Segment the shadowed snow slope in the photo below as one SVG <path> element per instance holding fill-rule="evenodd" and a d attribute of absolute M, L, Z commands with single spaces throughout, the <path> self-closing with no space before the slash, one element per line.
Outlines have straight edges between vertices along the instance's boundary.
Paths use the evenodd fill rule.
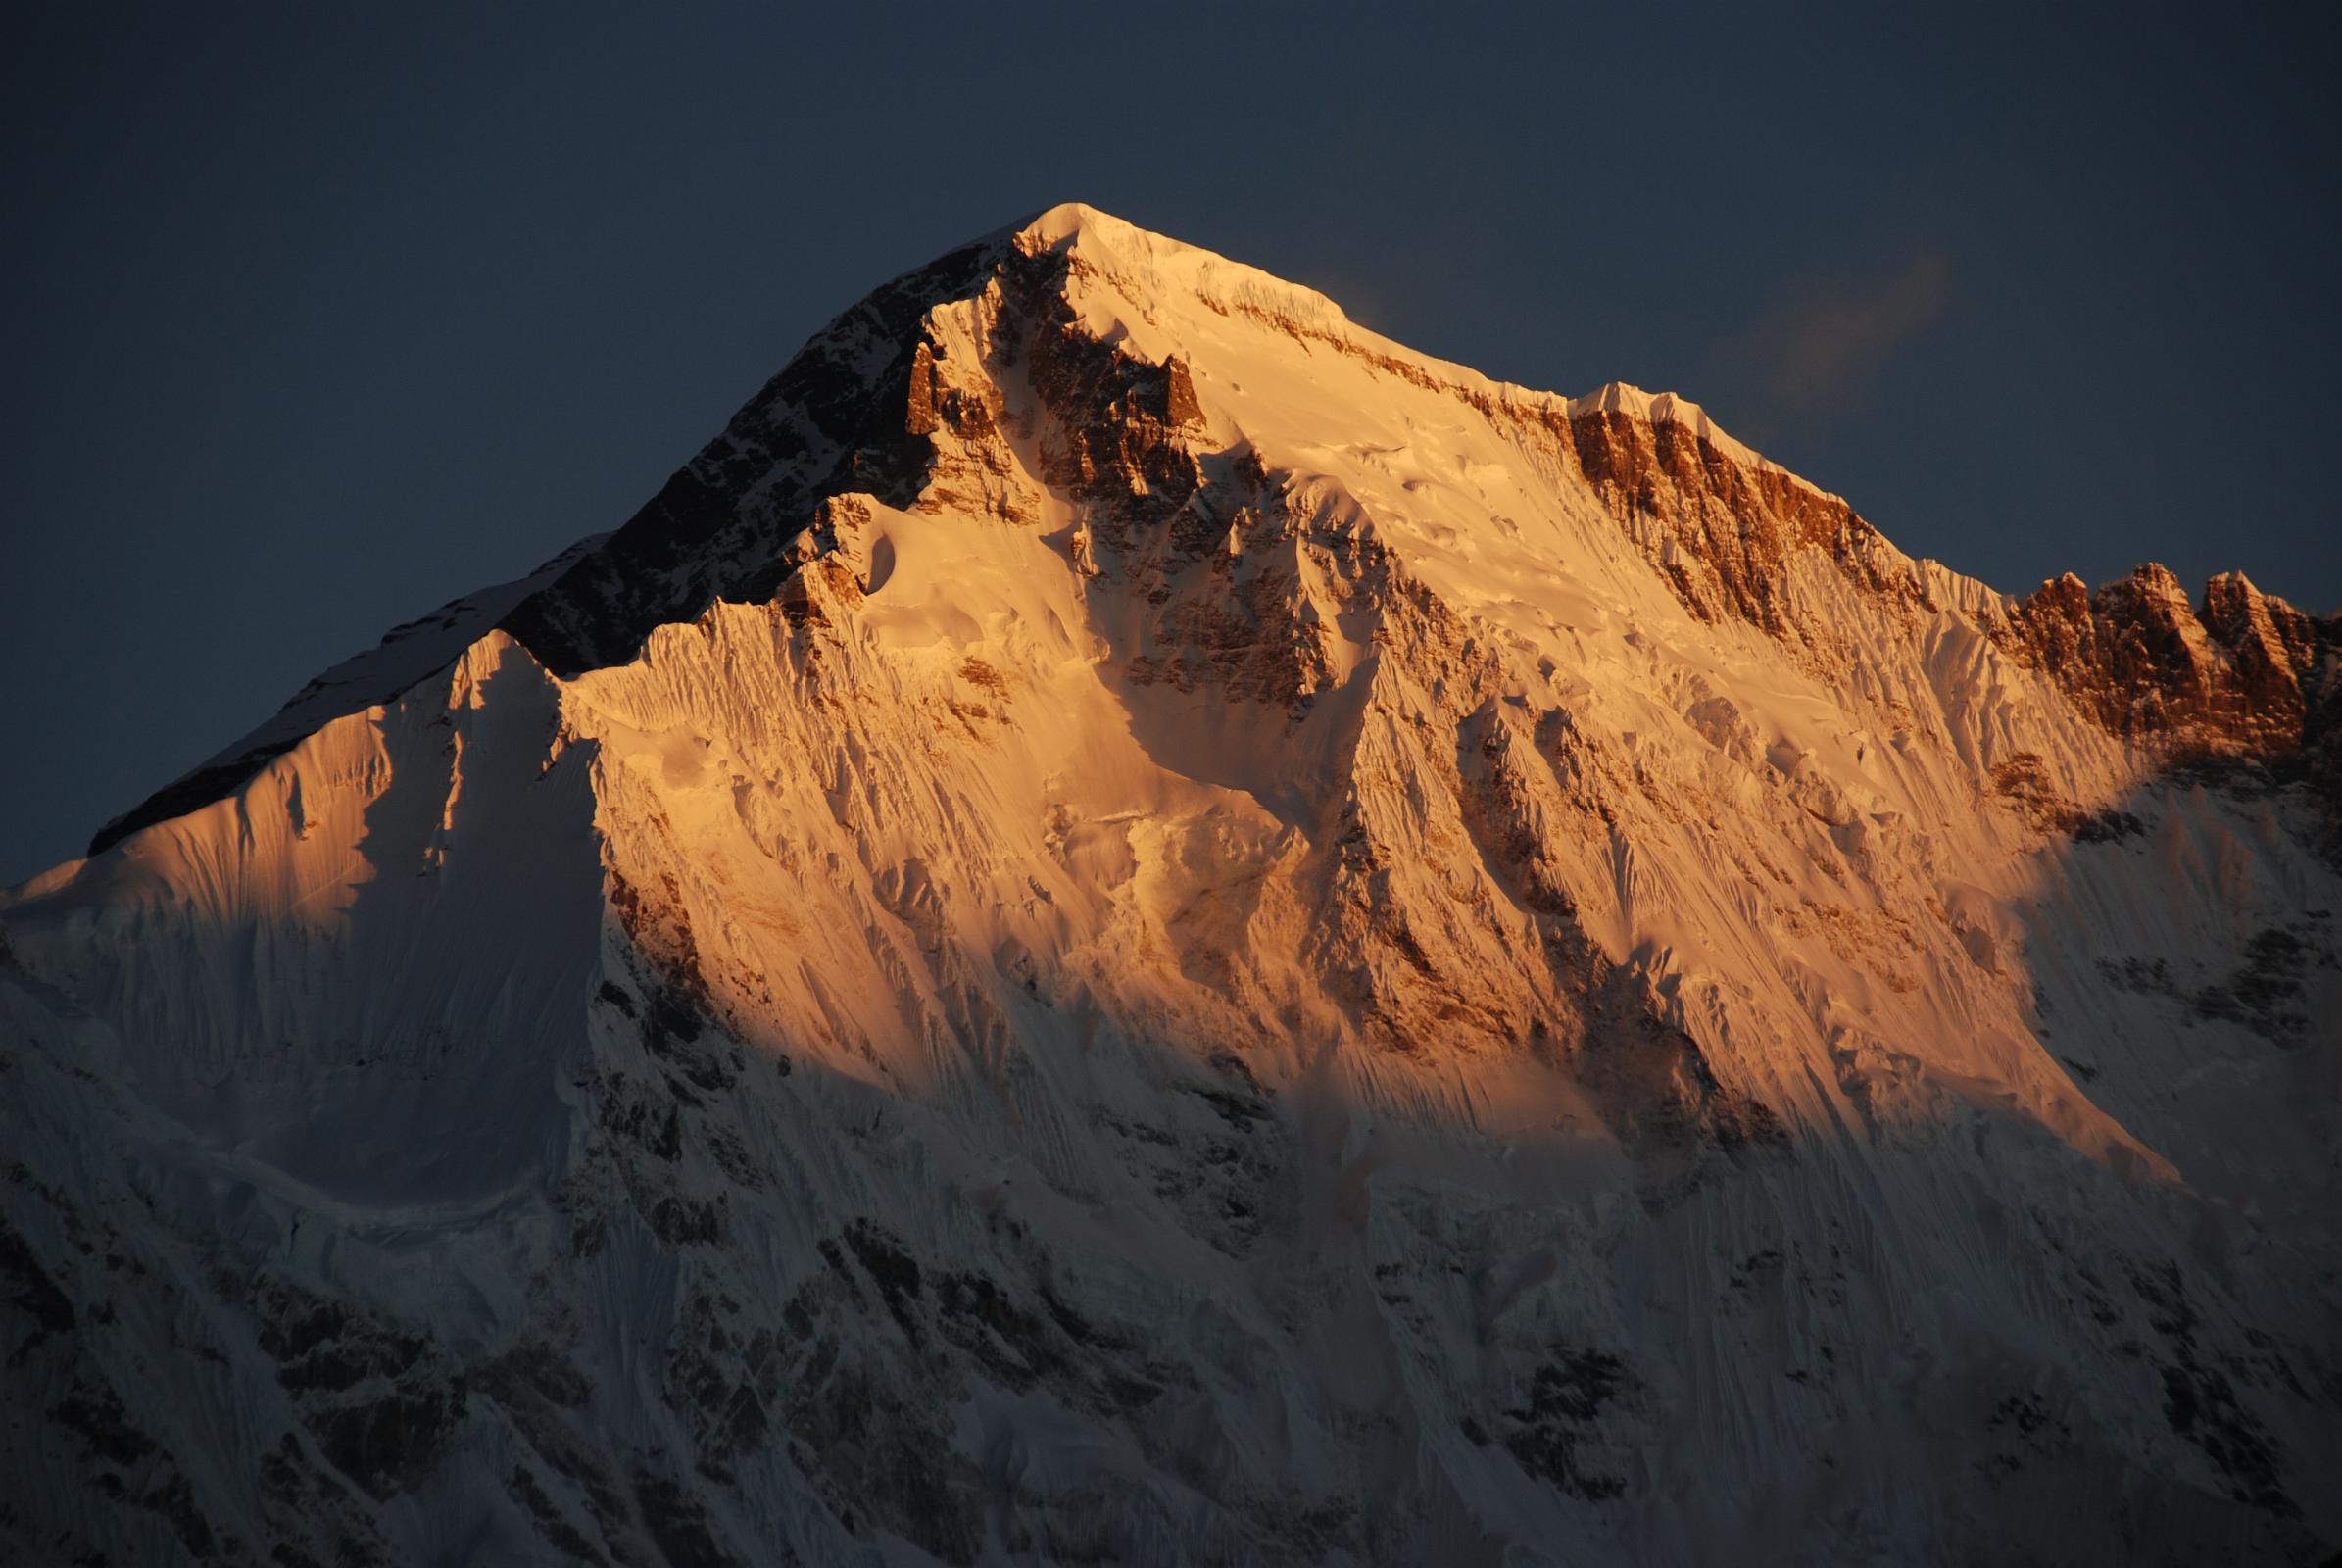
<path fill-rule="evenodd" d="M 389 639 L 100 836 L 97 853 L 0 897 L 4 1542 L 14 1561 L 1183 1562 L 2303 1561 L 2341 1541 L 2342 1383 L 2336 1310 L 2338 628 L 2223 577 L 2197 607 L 2157 567 L 2093 593 L 2069 579 L 2019 603 L 1896 550 L 1849 508 L 1730 440 L 1692 403 L 1616 385 L 1576 401 L 1492 382 L 1360 330 L 1323 296 L 1071 205 L 897 280 L 830 326 L 631 522 Z"/>

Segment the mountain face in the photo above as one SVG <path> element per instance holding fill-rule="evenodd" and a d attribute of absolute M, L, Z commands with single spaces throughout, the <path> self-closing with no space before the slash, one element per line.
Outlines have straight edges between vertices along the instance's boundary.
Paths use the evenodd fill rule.
<path fill-rule="evenodd" d="M 1320 296 L 1077 205 L 951 254 L 841 316 L 625 526 L 392 635 L 0 905 L 2 1542 L 15 1561 L 1161 1562 L 2309 1561 L 2342 1543 L 2336 1157 L 2342 1068 L 2342 629 L 2223 576 L 2196 603 L 2158 566 L 2093 592 L 2068 577 L 2020 602 L 1896 549 L 1849 507 L 1731 440 L 1692 404 L 1617 385 L 1574 401 L 1495 383 L 1362 331 Z"/>

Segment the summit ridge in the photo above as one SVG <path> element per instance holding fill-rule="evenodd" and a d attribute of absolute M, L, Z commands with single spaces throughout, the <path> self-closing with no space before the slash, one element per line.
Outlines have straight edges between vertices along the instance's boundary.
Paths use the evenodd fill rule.
<path fill-rule="evenodd" d="M 655 624 L 692 618 L 716 598 L 765 598 L 795 565 L 789 541 L 815 520 L 825 497 L 853 485 L 915 485 L 924 457 L 894 423 L 913 396 L 922 314 L 1018 275 L 1027 291 L 1085 273 L 1113 277 L 1127 298 L 1198 302 L 1224 318 L 1233 312 L 1272 325 L 1308 353 L 1313 342 L 1425 386 L 1439 386 L 1512 425 L 1593 432 L 1577 440 L 1576 466 L 1607 496 L 1628 526 L 1656 541 L 1647 518 L 1671 513 L 1664 567 L 1702 614 L 1733 613 L 1786 630 L 1750 579 L 1779 570 L 1787 550 L 1818 544 L 1841 552 L 1841 564 L 1901 586 L 1918 571 L 1845 503 L 1730 437 L 1695 402 L 1612 381 L 1577 399 L 1493 381 L 1358 327 L 1324 294 L 1148 230 L 1080 202 L 1063 203 L 962 246 L 872 293 L 820 331 L 716 439 L 617 531 L 589 537 L 528 578 L 453 603 L 320 677 L 268 721 L 100 828 L 91 845 L 94 855 L 149 825 L 220 797 L 322 721 L 391 695 L 451 659 L 487 625 L 504 626 L 560 673 L 630 657 Z M 2057 640 L 2051 616 L 2073 617 L 2071 591 L 2051 583 L 2023 622 Z M 1678 492 L 1663 505 L 1651 487 L 1656 471 Z M 1091 323 L 1135 343 L 1125 321 Z M 1687 553 L 1707 558 L 1710 570 L 1686 569 Z M 2307 619 L 2275 599 L 2279 618 Z"/>

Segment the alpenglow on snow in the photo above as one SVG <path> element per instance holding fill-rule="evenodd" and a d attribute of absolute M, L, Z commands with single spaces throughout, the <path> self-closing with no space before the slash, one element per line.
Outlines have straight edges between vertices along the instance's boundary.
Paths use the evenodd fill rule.
<path fill-rule="evenodd" d="M 1727 437 L 1693 403 L 1615 384 L 1577 400 L 1494 382 L 1362 330 L 1318 293 L 1070 205 L 892 281 L 828 325 L 633 517 L 524 577 L 402 627 L 98 834 L 91 854 L 0 896 L 2 1549 L 15 1562 L 1177 1563 L 2305 1562 L 2342 1544 L 2336 1091 L 2342 1070 L 2342 620 L 2311 618 L 2232 574 L 2192 597 L 2162 568 L 2013 598 L 1895 548 L 1849 506 Z"/>

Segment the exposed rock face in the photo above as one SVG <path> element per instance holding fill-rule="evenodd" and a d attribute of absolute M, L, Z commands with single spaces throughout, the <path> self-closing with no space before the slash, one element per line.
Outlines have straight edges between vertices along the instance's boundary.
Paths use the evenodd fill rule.
<path fill-rule="evenodd" d="M 2342 669 L 2342 618 L 2314 619 L 2232 572 L 2211 578 L 2197 607 L 2171 572 L 2153 563 L 2093 592 L 2071 573 L 1978 617 L 2003 644 L 2056 680 L 2088 719 L 2174 763 L 2224 759 L 2306 766 L 2329 780 L 2336 671 Z M 1842 501 L 1781 471 L 1738 461 L 1682 423 L 1600 407 L 1569 418 L 1579 468 L 1693 612 L 1705 619 L 1739 618 L 1785 640 L 1828 644 L 1829 628 L 1797 614 L 1790 599 L 1790 564 L 1802 553 L 1815 552 L 1890 611 L 1931 609 L 1923 571 Z"/>
<path fill-rule="evenodd" d="M 2322 740 L 2323 723 L 2312 727 L 2333 683 L 2334 659 L 2342 644 L 2342 623 L 2314 620 L 2280 600 L 2261 594 L 2240 572 L 2216 576 L 2207 586 L 2200 611 L 2169 570 L 2152 564 L 2092 593 L 2072 574 L 2044 585 L 2021 604 L 2014 621 L 2025 646 L 2086 712 L 2117 734 L 2164 740 L 2176 755 L 2229 755 L 2268 760 L 2292 757 Z"/>
<path fill-rule="evenodd" d="M 1580 469 L 1695 614 L 1710 620 L 1735 616 L 1782 638 L 1810 635 L 1786 600 L 1785 567 L 1795 553 L 1817 550 L 1873 594 L 1909 601 L 1920 594 L 1917 568 L 1846 504 L 1779 469 L 1745 465 L 1677 420 L 1652 421 L 1624 411 L 1597 409 L 1571 416 L 1569 434 Z"/>
<path fill-rule="evenodd" d="M 1734 443 L 1689 404 L 1614 387 L 1574 402 L 1495 384 L 1362 332 L 1318 295 L 1074 207 L 960 250 L 843 316 L 625 528 L 400 633 L 116 830 L 109 851 L 0 899 L 0 1092 L 4 1548 L 23 1558 L 409 1561 L 1720 1561 L 1756 1539 L 1813 1560 L 2312 1560 L 2342 1537 L 2325 1474 L 2342 1448 L 2334 1087 L 2342 1078 L 2342 870 L 2316 855 L 2335 780 L 2336 631 L 2224 577 L 2197 609 L 2155 568 L 2091 596 L 2069 578 L 2020 605 L 1896 550 L 1848 508 Z"/>
<path fill-rule="evenodd" d="M 765 601 L 794 567 L 784 549 L 799 531 L 816 521 L 822 500 L 848 491 L 865 492 L 892 504 L 908 504 L 926 483 L 927 448 L 917 438 L 936 429 L 932 352 L 918 328 L 928 311 L 981 291 L 999 263 L 1004 240 L 998 236 L 963 248 L 883 287 L 825 327 L 732 421 L 726 430 L 598 549 L 517 606 L 499 622 L 556 674 L 569 675 L 632 659 L 656 626 L 690 619 L 717 599 Z"/>

